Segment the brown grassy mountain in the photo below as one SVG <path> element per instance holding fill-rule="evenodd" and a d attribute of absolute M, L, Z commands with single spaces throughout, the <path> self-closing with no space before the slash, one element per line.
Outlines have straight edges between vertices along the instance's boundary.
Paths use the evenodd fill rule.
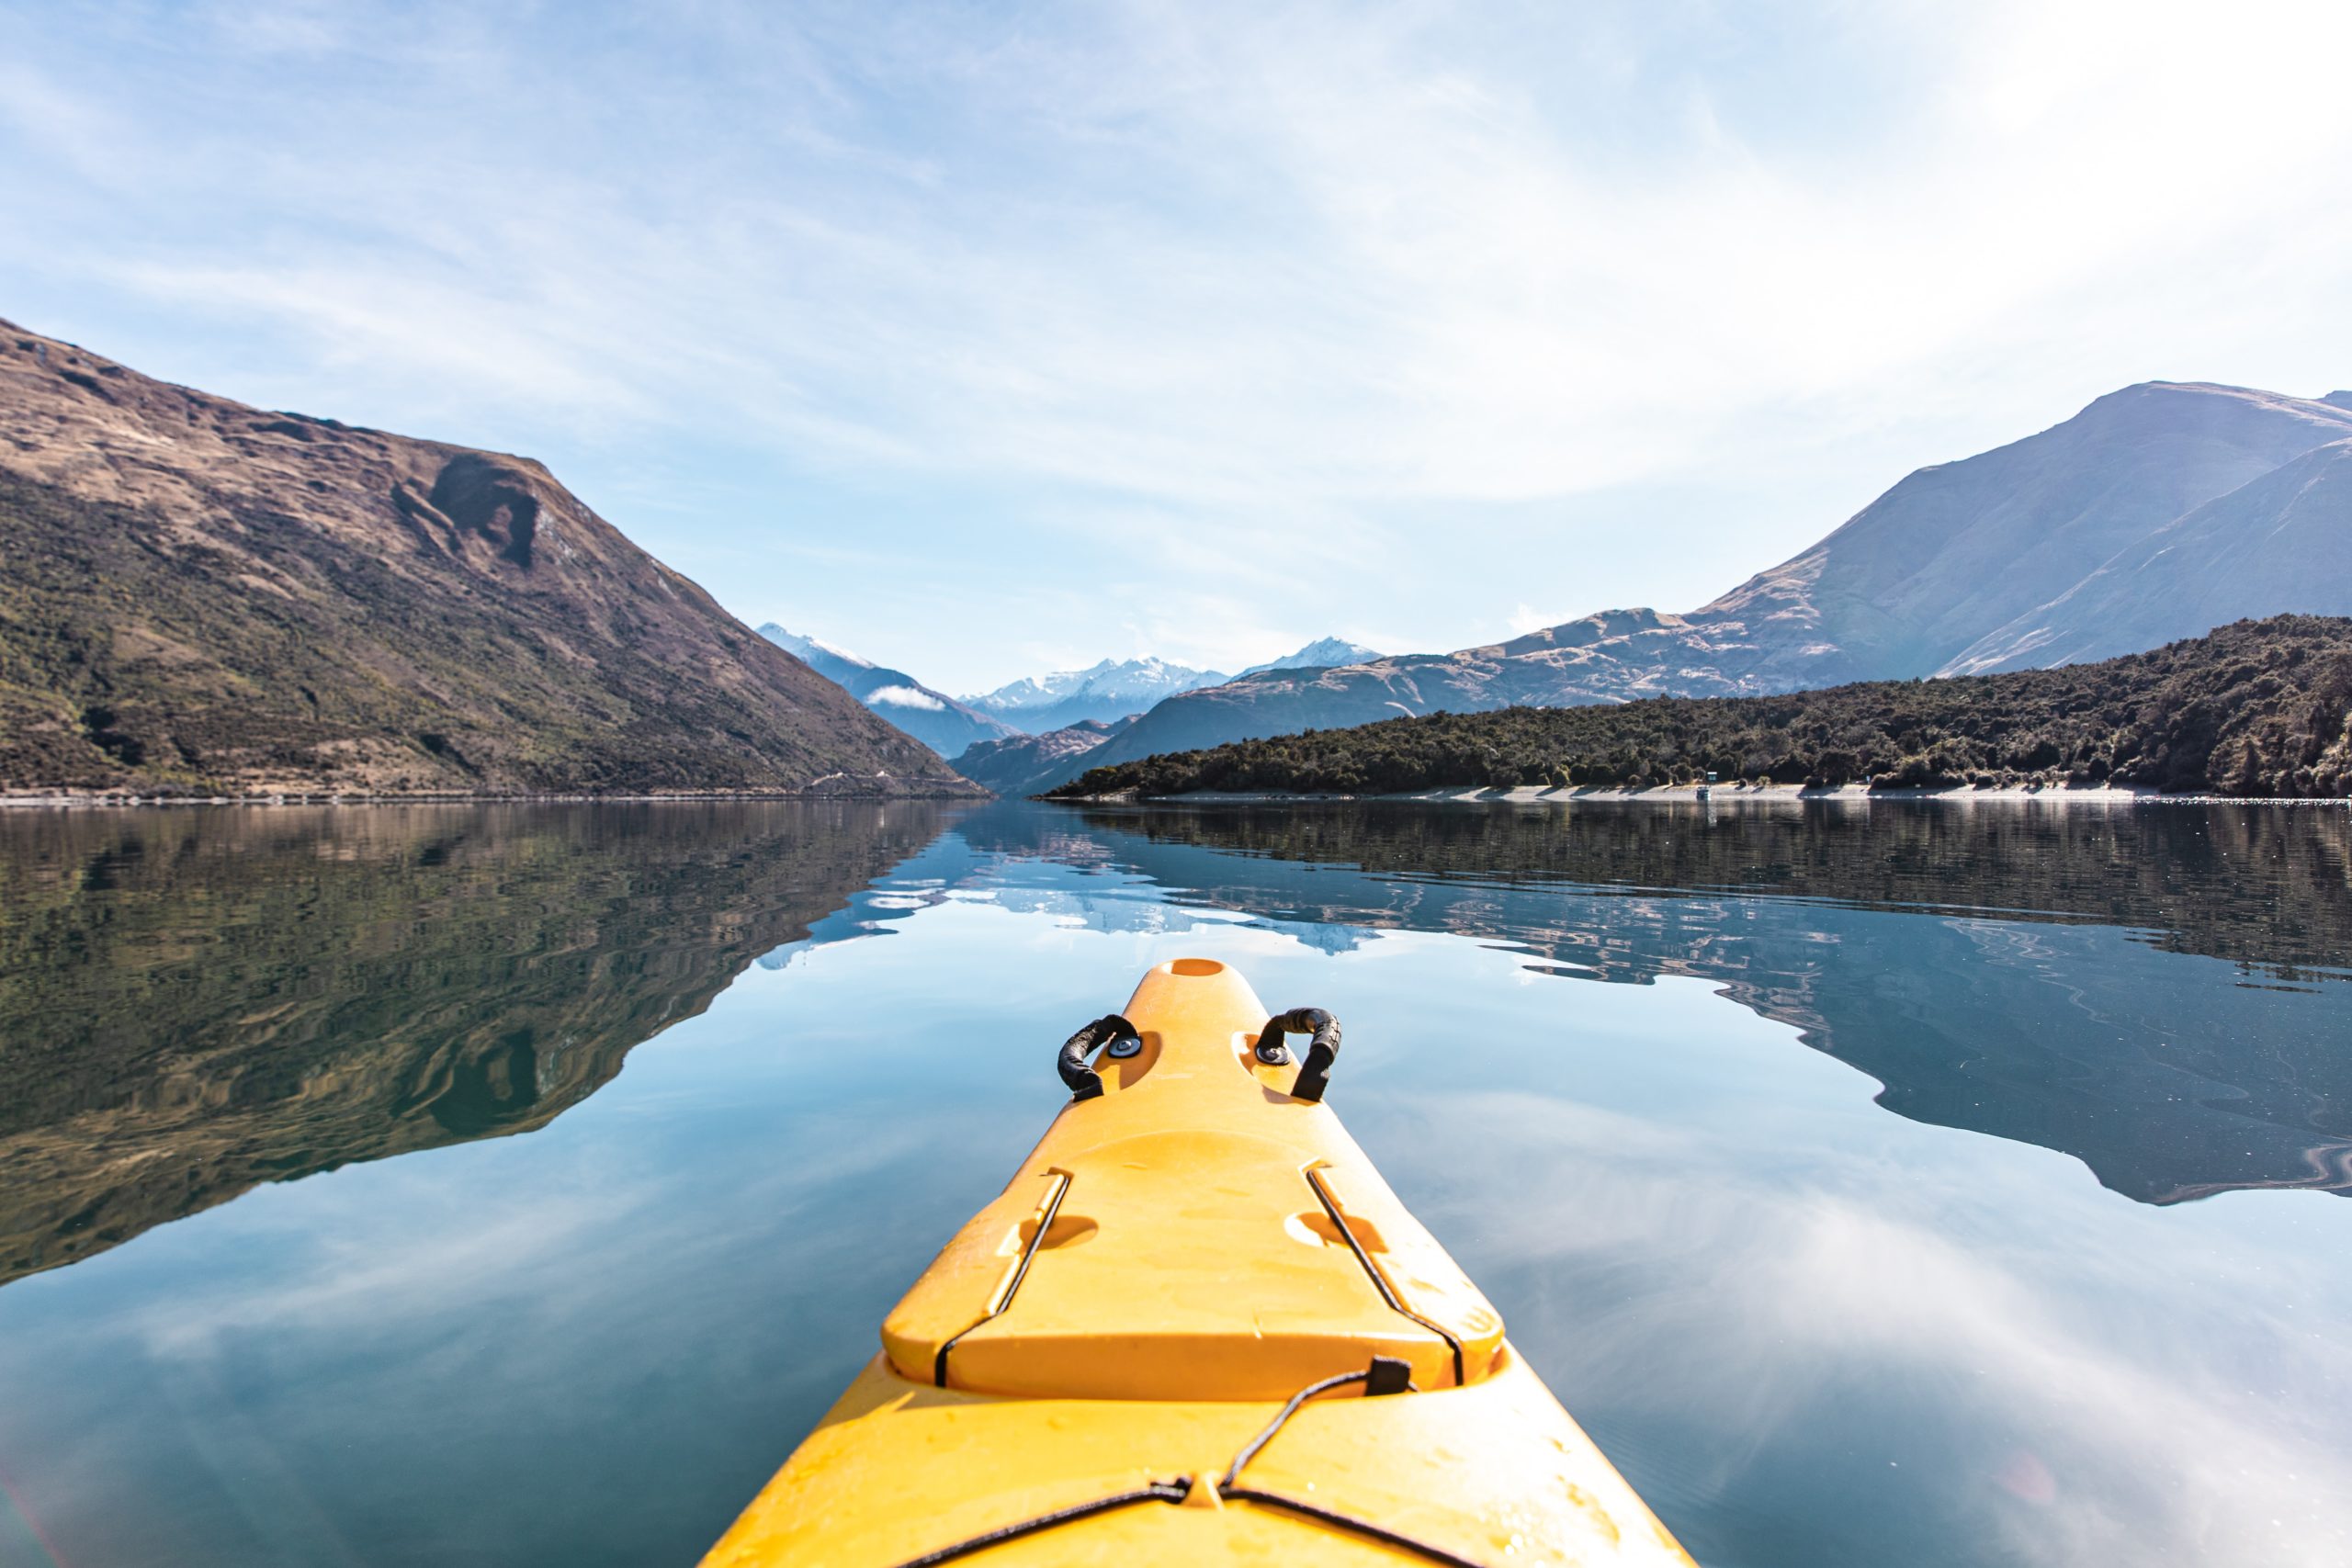
<path fill-rule="evenodd" d="M 960 794 L 972 789 L 930 752 L 722 610 L 702 589 L 639 549 L 532 461 L 247 406 L 149 378 L 80 348 L 0 323 L 0 788 L 213 794 L 276 791 Z"/>
<path fill-rule="evenodd" d="M 2050 430 L 1973 457 L 1915 471 L 1818 544 L 1686 615 L 1645 609 L 1612 610 L 1500 643 L 1448 653 L 1391 657 L 1330 670 L 1267 671 L 1170 698 L 1071 770 L 1236 741 L 1420 714 L 1780 693 L 1855 682 L 2018 668 L 2143 650 L 2244 617 L 2352 612 L 2352 488 L 2326 451 L 2352 436 L 2352 397 L 2311 400 L 2212 384 L 2155 382 L 2119 390 Z"/>
<path fill-rule="evenodd" d="M 636 1044 L 701 1010 L 752 961 L 789 942 L 938 834 L 947 818 L 930 801 L 821 801 L 393 805 L 359 813 L 322 807 L 261 811 L 20 811 L 0 814 L 0 1280 L 78 1260 L 251 1189 L 351 1163 L 539 1128 L 610 1081 Z"/>

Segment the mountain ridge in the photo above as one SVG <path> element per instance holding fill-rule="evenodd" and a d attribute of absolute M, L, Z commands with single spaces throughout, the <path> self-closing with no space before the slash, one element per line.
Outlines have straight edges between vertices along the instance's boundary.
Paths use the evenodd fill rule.
<path fill-rule="evenodd" d="M 1605 611 L 1508 640 L 1443 653 L 1395 655 L 1333 671 L 1259 672 L 1169 698 L 1085 761 L 1087 768 L 1247 739 L 1433 712 L 1608 704 L 1657 696 L 1740 696 L 1957 671 L 1956 660 L 2018 661 L 2032 652 L 2020 643 L 2005 654 L 1977 647 L 2013 625 L 2012 644 L 2036 629 L 2044 643 L 2132 652 L 2250 615 L 2352 611 L 2352 567 L 2333 542 L 2352 528 L 2352 503 L 2334 479 L 2308 509 L 2301 557 L 2277 551 L 2271 569 L 2237 570 L 2233 592 L 2178 593 L 2177 603 L 2128 604 L 2077 590 L 2164 530 L 2352 433 L 2352 391 L 2313 400 L 2216 383 L 2156 381 L 2109 392 L 2061 423 L 1982 454 L 1915 470 L 1817 543 L 1685 615 L 1638 607 Z M 2035 615 L 2072 595 L 2077 615 L 2096 607 L 2113 623 L 2131 618 L 2135 648 L 2115 647 L 2091 624 L 2051 633 Z M 2263 534 L 2262 519 L 2239 516 L 2241 534 Z M 2324 556 L 2324 572 L 2301 570 Z"/>
<path fill-rule="evenodd" d="M 2101 660 L 2162 641 L 2183 620 L 2209 619 L 2218 626 L 2249 604 L 2290 605 L 2311 615 L 2352 615 L 2352 437 L 2321 446 L 2199 506 L 2120 551 L 2064 593 L 1987 634 L 1945 663 L 1937 674 L 1973 674 Z"/>
<path fill-rule="evenodd" d="M 939 760 L 728 614 L 700 587 L 640 550 L 533 460 L 249 406 L 144 376 L 80 347 L 3 321 L 0 328 L 0 789 L 144 794 L 970 794 Z"/>
<path fill-rule="evenodd" d="M 1273 737 L 1091 767 L 1053 794 L 1079 798 L 1130 794 L 1150 798 L 1194 792 L 1376 794 L 1462 788 L 1643 789 L 1715 778 L 1822 788 L 1938 789 L 2091 784 L 2250 797 L 2336 797 L 2352 790 L 2352 618 L 2284 615 L 2221 626 L 2203 636 L 2099 661 L 1940 680 L 1876 681 L 1765 696 L 1645 699 L 1636 703 L 1416 716 L 1340 729 Z"/>
<path fill-rule="evenodd" d="M 1134 724 L 1140 716 L 1130 715 L 1110 723 L 1089 719 L 1037 735 L 1016 734 L 1003 739 L 978 742 L 954 760 L 958 772 L 1001 795 L 1018 798 L 1046 787 L 1049 782 L 1058 782 L 1073 761 L 1098 749 Z"/>
<path fill-rule="evenodd" d="M 1025 677 L 991 691 L 960 699 L 971 706 L 1026 733 L 1043 734 L 1085 720 L 1107 723 L 1144 710 L 1170 695 L 1224 682 L 1228 678 L 1219 671 L 1194 669 L 1155 657 L 1115 660 L 1107 657 L 1084 670 L 1056 671 L 1042 677 Z"/>
<path fill-rule="evenodd" d="M 772 620 L 757 627 L 759 634 L 799 658 L 820 674 L 843 687 L 860 702 L 950 761 L 974 744 L 1007 739 L 1021 733 L 1008 725 L 916 680 L 903 671 L 880 665 L 816 638 L 796 634 Z"/>

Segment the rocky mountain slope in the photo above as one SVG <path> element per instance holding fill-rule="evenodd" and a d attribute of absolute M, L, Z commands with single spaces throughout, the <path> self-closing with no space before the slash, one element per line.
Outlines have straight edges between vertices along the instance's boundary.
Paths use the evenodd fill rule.
<path fill-rule="evenodd" d="M 1756 578 L 1690 616 L 1698 626 L 1736 632 L 1753 649 L 1729 662 L 1740 678 L 1769 690 L 1790 690 L 1849 680 L 1934 674 L 1994 629 L 2068 592 L 2121 552 L 2143 542 L 2188 513 L 2328 443 L 2352 437 L 2352 410 L 2266 392 L 2205 384 L 2147 383 L 2102 397 L 2070 421 L 2003 448 L 1913 474 L 1812 549 Z M 2301 604 L 2253 605 L 2239 615 L 2309 609 Z M 2210 620 L 2173 629 L 2172 636 L 2199 635 L 2218 623 Z"/>
<path fill-rule="evenodd" d="M 1069 777 L 1078 760 L 1099 749 L 1137 721 L 1135 715 L 1109 723 L 1087 719 L 1038 736 L 1017 735 L 1006 739 L 979 742 L 954 760 L 958 772 L 1001 795 L 1019 798 L 1042 790 Z"/>
<path fill-rule="evenodd" d="M 1170 695 L 1225 682 L 1227 677 L 1218 671 L 1196 670 L 1154 658 L 1123 660 L 1103 660 L 1088 669 L 1020 680 L 986 694 L 966 697 L 966 703 L 1026 733 L 1041 734 L 1085 720 L 1110 722 L 1145 710 Z"/>
<path fill-rule="evenodd" d="M 2199 507 L 2122 550 L 2062 596 L 2010 621 L 1946 662 L 1939 674 L 1977 673 L 2099 660 L 2283 605 L 2320 615 L 2352 615 L 2352 439 L 2318 447 Z"/>
<path fill-rule="evenodd" d="M 2312 400 L 2211 384 L 2155 382 L 2110 393 L 2056 427 L 1977 457 L 1916 471 L 1818 544 L 1686 615 L 1645 609 L 1612 610 L 1495 645 L 1315 671 L 1267 671 L 1170 699 L 1086 761 L 1091 766 L 1258 737 L 1355 725 L 1400 715 L 1794 691 L 1855 681 L 2025 667 L 2144 649 L 2245 616 L 2352 610 L 2352 496 L 2335 445 L 2352 438 L 2352 393 Z"/>
<path fill-rule="evenodd" d="M 945 758 L 954 759 L 974 744 L 998 740 L 1019 734 L 1012 727 L 919 682 L 902 671 L 878 665 L 820 640 L 793 633 L 772 621 L 758 627 L 761 635 L 788 650 L 875 711 Z"/>
<path fill-rule="evenodd" d="M 0 788 L 185 792 L 971 794 L 941 760 L 723 611 L 703 590 L 639 550 L 532 461 L 247 406 L 146 378 L 80 348 L 0 322 Z"/>

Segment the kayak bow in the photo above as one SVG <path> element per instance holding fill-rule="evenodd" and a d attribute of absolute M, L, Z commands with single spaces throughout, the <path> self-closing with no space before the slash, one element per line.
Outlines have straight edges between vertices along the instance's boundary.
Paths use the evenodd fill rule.
<path fill-rule="evenodd" d="M 882 1325 L 883 1348 L 710 1552 L 705 1568 L 914 1568 L 959 1560 L 1068 1563 L 1377 1563 L 1682 1565 L 1690 1560 L 1504 1339 L 1501 1317 L 1374 1171 L 1321 1097 L 1340 1048 L 1339 1024 L 1315 1008 L 1271 1016 L 1244 979 L 1220 962 L 1182 958 L 1148 971 L 1124 1012 L 1091 1022 L 1063 1047 L 1058 1067 L 1073 1096 L 1006 1190 L 963 1227 Z M 1295 1057 L 1286 1034 L 1312 1037 Z"/>

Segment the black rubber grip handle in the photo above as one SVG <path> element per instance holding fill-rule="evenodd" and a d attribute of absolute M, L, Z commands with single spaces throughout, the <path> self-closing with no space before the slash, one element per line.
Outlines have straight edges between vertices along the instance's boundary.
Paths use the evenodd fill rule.
<path fill-rule="evenodd" d="M 1141 1040 L 1134 1025 L 1122 1015 L 1110 1014 L 1089 1022 L 1070 1037 L 1060 1048 L 1057 1063 L 1058 1075 L 1072 1092 L 1072 1101 L 1090 1100 L 1102 1095 L 1103 1088 L 1100 1076 L 1087 1060 L 1095 1049 L 1125 1037 Z"/>
<path fill-rule="evenodd" d="M 1306 1055 L 1290 1091 L 1294 1099 L 1317 1102 L 1322 1100 L 1340 1043 L 1340 1024 L 1329 1012 L 1318 1008 L 1296 1008 L 1270 1019 L 1257 1043 L 1262 1060 L 1268 1045 L 1278 1045 L 1284 1032 L 1310 1033 L 1311 1037 Z"/>

